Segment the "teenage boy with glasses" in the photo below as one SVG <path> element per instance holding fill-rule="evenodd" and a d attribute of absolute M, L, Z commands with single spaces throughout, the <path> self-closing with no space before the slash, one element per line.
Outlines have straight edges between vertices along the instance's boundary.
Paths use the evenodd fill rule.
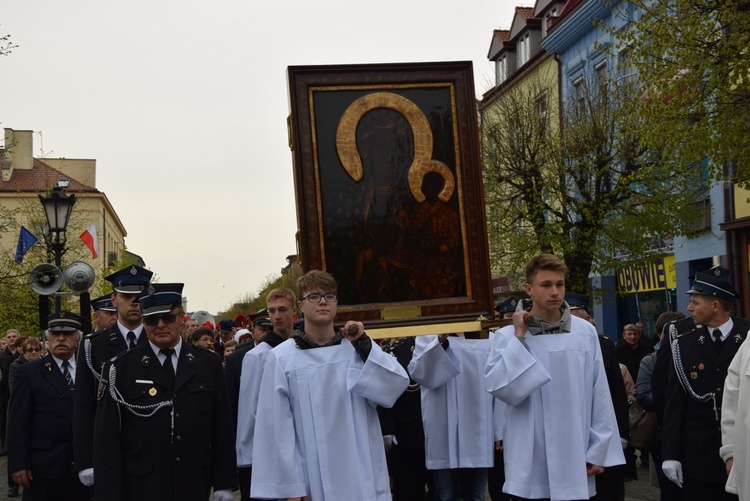
<path fill-rule="evenodd" d="M 333 326 L 338 301 L 336 280 L 329 273 L 313 269 L 298 280 L 299 308 L 304 316 L 304 324 L 294 332 L 293 337 L 267 353 L 259 394 L 257 418 L 253 446 L 253 471 L 251 496 L 255 498 L 306 499 L 319 501 L 350 500 L 390 500 L 391 496 L 383 442 L 375 405 L 391 407 L 408 385 L 410 379 L 397 360 L 384 352 L 365 334 L 363 323 L 349 320 L 338 333 Z"/>

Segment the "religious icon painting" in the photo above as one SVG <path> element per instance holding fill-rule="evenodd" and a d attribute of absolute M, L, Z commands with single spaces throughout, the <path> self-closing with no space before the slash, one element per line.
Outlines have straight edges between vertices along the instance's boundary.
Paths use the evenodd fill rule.
<path fill-rule="evenodd" d="M 340 296 L 337 320 L 355 319 L 369 322 L 368 326 L 424 324 L 475 319 L 480 315 L 491 317 L 492 308 L 485 214 L 478 140 L 478 120 L 471 62 L 466 62 L 288 67 L 291 113 L 289 121 L 290 142 L 293 152 L 299 235 L 299 257 L 304 269 L 324 269 L 337 278 Z"/>

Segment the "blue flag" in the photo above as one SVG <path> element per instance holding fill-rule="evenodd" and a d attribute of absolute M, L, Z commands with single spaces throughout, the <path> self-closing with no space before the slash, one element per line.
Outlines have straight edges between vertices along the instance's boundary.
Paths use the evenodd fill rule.
<path fill-rule="evenodd" d="M 23 226 L 21 226 L 20 234 L 18 242 L 17 247 L 15 258 L 15 262 L 18 264 L 22 263 L 24 257 L 28 250 L 37 242 L 37 238 Z"/>

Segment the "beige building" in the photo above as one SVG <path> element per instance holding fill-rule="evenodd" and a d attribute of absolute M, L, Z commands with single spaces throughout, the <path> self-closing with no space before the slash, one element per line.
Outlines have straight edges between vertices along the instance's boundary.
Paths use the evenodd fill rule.
<path fill-rule="evenodd" d="M 107 267 L 119 259 L 125 251 L 126 230 L 106 195 L 96 188 L 96 159 L 33 158 L 33 131 L 4 128 L 5 147 L 0 150 L 0 202 L 3 212 L 13 211 L 19 225 L 23 225 L 42 242 L 45 223 L 42 208 L 38 195 L 47 196 L 59 180 L 70 180 L 64 191 L 67 195 L 76 195 L 76 201 L 71 214 L 67 232 L 67 249 L 63 259 L 63 266 L 79 260 L 89 263 L 98 276 L 102 276 Z M 92 260 L 92 255 L 79 236 L 93 222 L 96 228 L 99 256 Z M 0 231 L 0 248 L 14 253 L 19 234 L 15 231 Z"/>

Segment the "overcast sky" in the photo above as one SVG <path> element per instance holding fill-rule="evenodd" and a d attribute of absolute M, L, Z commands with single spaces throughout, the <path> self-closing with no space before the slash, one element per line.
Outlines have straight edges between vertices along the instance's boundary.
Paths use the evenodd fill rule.
<path fill-rule="evenodd" d="M 287 145 L 288 94 L 285 69 L 291 65 L 450 61 L 473 60 L 477 96 L 491 88 L 493 68 L 486 58 L 494 29 L 509 29 L 516 4 L 530 6 L 531 1 L 493 0 L 385 0 L 378 2 L 327 0 L 298 1 L 218 0 L 73 0 L 4 1 L 0 13 L 0 36 L 9 34 L 19 47 L 0 61 L 0 127 L 34 131 L 34 156 L 97 159 L 97 188 L 108 196 L 127 231 L 126 246 L 165 282 L 184 282 L 189 309 L 224 310 L 246 293 L 256 293 L 266 278 L 278 275 L 288 255 L 295 253 L 296 218 L 291 153 Z"/>

